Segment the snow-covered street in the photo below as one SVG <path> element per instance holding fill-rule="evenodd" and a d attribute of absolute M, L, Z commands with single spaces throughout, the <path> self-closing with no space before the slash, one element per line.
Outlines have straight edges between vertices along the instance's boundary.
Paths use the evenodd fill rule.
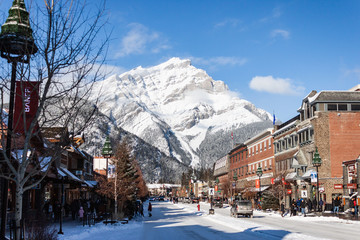
<path fill-rule="evenodd" d="M 201 207 L 200 211 L 197 211 L 197 204 L 185 204 L 181 203 L 175 204 L 166 202 L 153 202 L 153 217 L 148 217 L 145 211 L 145 217 L 139 217 L 131 221 L 127 224 L 107 225 L 99 223 L 91 227 L 84 227 L 77 223 L 66 223 L 63 228 L 64 234 L 58 238 L 64 240 L 80 240 L 85 239 L 100 240 L 112 240 L 125 239 L 129 240 L 146 239 L 153 240 L 169 239 L 173 240 L 196 239 L 292 239 L 354 239 L 360 235 L 360 222 L 347 220 L 342 220 L 335 217 L 304 217 L 300 216 L 292 217 L 287 216 L 283 218 L 278 214 L 274 213 L 266 213 L 255 211 L 254 218 L 231 218 L 229 212 L 229 208 L 226 204 L 222 209 L 216 208 L 214 215 L 208 215 L 209 203 L 200 203 Z M 147 209 L 147 202 L 143 208 Z"/>

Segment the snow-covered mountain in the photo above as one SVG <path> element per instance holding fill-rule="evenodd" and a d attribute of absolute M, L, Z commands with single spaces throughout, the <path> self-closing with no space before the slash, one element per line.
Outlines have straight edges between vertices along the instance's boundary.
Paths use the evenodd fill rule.
<path fill-rule="evenodd" d="M 94 99 L 99 97 L 98 109 L 105 115 L 117 126 L 137 136 L 171 158 L 175 158 L 186 165 L 198 167 L 203 166 L 208 166 L 228 152 L 232 146 L 231 132 L 234 132 L 235 142 L 242 142 L 255 134 L 271 125 L 271 116 L 268 112 L 257 108 L 251 103 L 238 97 L 234 92 L 230 91 L 224 82 L 213 80 L 206 72 L 191 65 L 191 61 L 187 59 L 172 58 L 159 65 L 147 68 L 138 67 L 120 75 L 114 75 L 103 81 L 96 83 L 93 94 Z"/>

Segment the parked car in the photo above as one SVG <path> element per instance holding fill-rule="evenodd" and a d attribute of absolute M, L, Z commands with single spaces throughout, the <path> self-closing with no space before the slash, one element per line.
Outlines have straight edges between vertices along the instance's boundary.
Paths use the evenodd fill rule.
<path fill-rule="evenodd" d="M 222 208 L 223 206 L 223 200 L 220 198 L 217 198 L 213 199 L 213 206 L 216 207 Z"/>
<path fill-rule="evenodd" d="M 159 201 L 164 201 L 165 200 L 164 196 L 159 196 Z"/>
<path fill-rule="evenodd" d="M 194 203 L 199 203 L 200 199 L 195 197 L 191 199 L 191 202 Z"/>
<path fill-rule="evenodd" d="M 245 200 L 238 200 L 233 203 L 230 210 L 230 216 L 236 217 L 236 218 L 240 216 L 241 215 L 248 217 L 253 217 L 253 212 L 252 205 L 251 201 Z"/>
<path fill-rule="evenodd" d="M 150 201 L 155 201 L 155 198 L 154 197 L 150 197 L 149 200 Z"/>
<path fill-rule="evenodd" d="M 186 197 L 183 199 L 183 203 L 191 203 L 191 199 L 188 197 Z"/>

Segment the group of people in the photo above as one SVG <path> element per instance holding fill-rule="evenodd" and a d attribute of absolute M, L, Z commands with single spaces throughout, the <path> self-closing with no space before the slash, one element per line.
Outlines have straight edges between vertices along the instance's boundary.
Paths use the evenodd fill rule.
<path fill-rule="evenodd" d="M 143 203 L 142 201 L 138 201 L 136 207 L 136 214 L 138 214 L 143 217 L 144 217 L 144 208 Z M 152 215 L 152 206 L 151 202 L 149 202 L 148 207 L 148 216 L 151 217 Z"/>
<path fill-rule="evenodd" d="M 301 212 L 301 214 L 305 217 L 307 212 L 318 211 L 322 211 L 324 203 L 322 199 L 321 198 L 318 205 L 317 202 L 315 198 L 313 200 L 309 199 L 298 198 L 297 200 L 293 199 L 292 199 L 290 207 L 290 216 L 296 216 L 297 214 L 297 212 Z"/>
<path fill-rule="evenodd" d="M 76 220 L 78 217 L 81 222 L 83 220 L 84 214 L 95 214 L 98 210 L 97 208 L 100 204 L 101 203 L 90 200 L 85 200 L 75 199 L 69 204 L 65 203 L 64 206 L 64 210 L 65 216 L 69 216 L 71 211 L 72 220 Z M 57 199 L 55 202 L 47 201 L 44 206 L 44 211 L 46 215 L 48 220 L 55 221 L 55 222 L 59 220 L 61 212 L 61 204 Z"/>

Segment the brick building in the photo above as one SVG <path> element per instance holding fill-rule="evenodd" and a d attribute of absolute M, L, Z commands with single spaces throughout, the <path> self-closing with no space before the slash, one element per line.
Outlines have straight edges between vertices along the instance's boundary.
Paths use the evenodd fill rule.
<path fill-rule="evenodd" d="M 214 176 L 217 180 L 216 182 L 218 186 L 218 188 L 217 188 L 219 192 L 215 193 L 216 196 L 227 197 L 229 196 L 230 189 L 229 178 L 229 174 L 228 176 L 229 170 L 229 155 L 227 155 L 217 160 L 214 165 Z"/>
<path fill-rule="evenodd" d="M 273 170 L 274 162 L 273 141 L 272 134 L 274 129 L 270 128 L 264 131 L 232 149 L 229 154 L 230 162 L 230 167 L 229 176 L 232 181 L 236 182 L 235 187 L 235 193 L 251 192 L 256 193 L 260 191 L 263 191 L 269 187 L 271 183 L 271 179 L 274 175 L 274 168 Z M 260 179 L 261 184 L 261 188 L 256 188 L 256 182 L 260 180 L 256 173 L 258 167 L 262 167 L 263 174 Z"/>

